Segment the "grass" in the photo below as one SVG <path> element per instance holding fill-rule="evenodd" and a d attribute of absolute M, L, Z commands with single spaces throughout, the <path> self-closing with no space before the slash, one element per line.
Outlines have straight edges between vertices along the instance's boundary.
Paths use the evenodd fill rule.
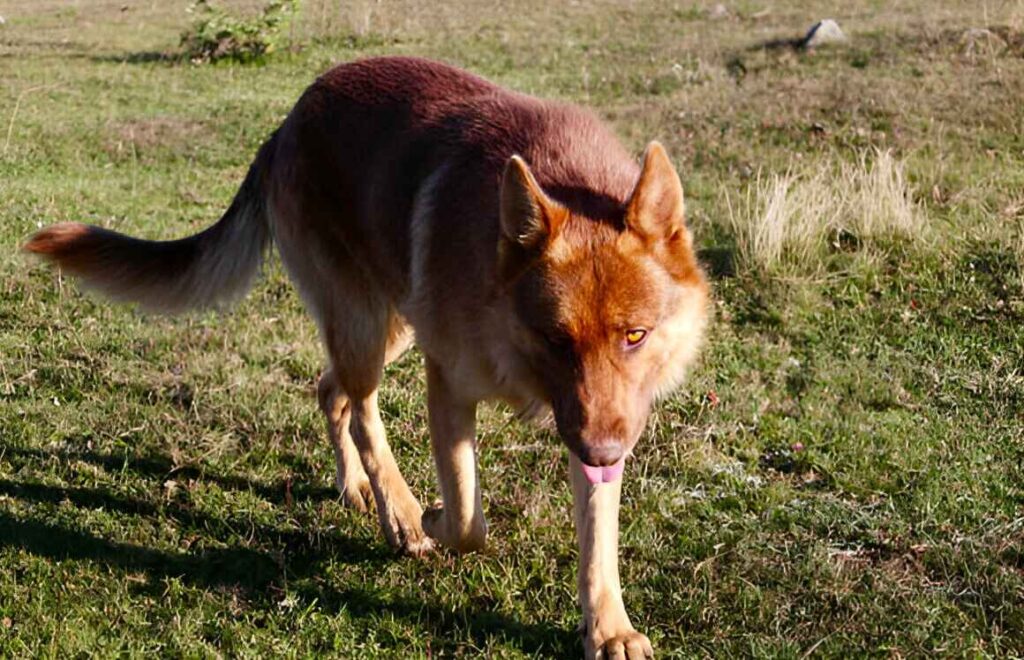
<path fill-rule="evenodd" d="M 736 261 L 744 268 L 778 276 L 803 273 L 820 273 L 828 267 L 828 251 L 854 250 L 867 257 L 875 256 L 894 240 L 919 241 L 926 238 L 924 219 L 905 180 L 904 166 L 895 160 L 889 151 L 876 151 L 872 163 L 864 153 L 855 162 L 823 169 L 819 163 L 816 170 L 803 173 L 759 174 L 748 187 L 746 197 L 734 208 L 730 189 L 722 190 L 726 213 L 726 227 L 734 240 Z"/>
<path fill-rule="evenodd" d="M 276 262 L 245 302 L 226 314 L 164 319 L 96 300 L 16 251 L 39 225 L 77 219 L 152 237 L 180 236 L 206 226 L 225 208 L 257 147 L 313 77 L 335 62 L 385 52 L 444 58 L 520 90 L 593 106 L 637 152 L 653 137 L 667 144 L 684 178 L 691 224 L 714 279 L 716 321 L 701 365 L 684 388 L 657 407 L 625 481 L 621 550 L 626 607 L 664 657 L 926 656 L 1017 657 L 1024 655 L 1024 237 L 1024 35 L 1024 10 L 1015 2 L 825 2 L 730 3 L 731 17 L 712 21 L 703 2 L 514 3 L 306 2 L 288 37 L 304 47 L 279 53 L 263 66 L 193 66 L 173 56 L 190 19 L 182 3 L 17 1 L 5 4 L 0 32 L 0 190 L 0 656 L 130 655 L 569 656 L 577 654 L 573 543 L 563 449 L 552 433 L 527 428 L 501 408 L 482 411 L 480 464 L 493 536 L 484 554 L 410 561 L 392 558 L 371 519 L 343 509 L 332 487 L 332 460 L 312 391 L 322 362 L 314 330 Z M 420 357 L 414 353 L 389 369 L 382 404 L 393 446 L 414 491 L 429 503 L 436 497 L 427 442 Z M 759 249 L 743 246 L 774 200 L 789 209 L 804 197 L 837 215 L 802 212 L 811 236 L 840 222 L 843 228 L 807 243 L 805 256 L 759 263 Z M 807 54 L 756 48 L 762 42 L 799 35 L 823 15 L 835 17 L 851 39 L 847 46 Z M 967 49 L 963 34 L 987 26 L 1007 47 Z"/>

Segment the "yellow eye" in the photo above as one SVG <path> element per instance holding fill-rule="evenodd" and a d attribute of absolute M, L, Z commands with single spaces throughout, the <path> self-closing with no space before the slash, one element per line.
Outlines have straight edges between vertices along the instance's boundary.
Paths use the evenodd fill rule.
<path fill-rule="evenodd" d="M 631 329 L 626 332 L 626 342 L 629 347 L 633 347 L 638 345 L 643 342 L 647 335 L 647 331 L 643 329 L 638 328 L 636 329 Z"/>

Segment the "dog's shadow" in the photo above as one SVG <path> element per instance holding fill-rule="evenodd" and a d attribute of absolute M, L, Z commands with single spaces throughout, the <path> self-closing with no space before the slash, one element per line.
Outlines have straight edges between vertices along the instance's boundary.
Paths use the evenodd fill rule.
<path fill-rule="evenodd" d="M 20 516 L 0 510 L 0 546 L 55 560 L 83 560 L 99 563 L 129 574 L 144 574 L 145 580 L 132 583 L 132 589 L 163 597 L 166 579 L 175 578 L 191 586 L 213 590 L 230 589 L 245 593 L 252 607 L 276 609 L 287 585 L 300 602 L 328 614 L 344 611 L 348 616 L 367 619 L 394 618 L 421 628 L 430 634 L 434 651 L 457 650 L 456 639 L 468 635 L 481 647 L 492 637 L 501 637 L 528 654 L 572 655 L 579 652 L 578 638 L 570 631 L 543 624 L 525 624 L 499 612 L 467 607 L 451 609 L 442 605 L 443 597 L 396 595 L 332 583 L 319 577 L 326 563 L 380 566 L 399 560 L 386 546 L 333 531 L 326 535 L 244 521 L 249 535 L 259 540 L 254 548 L 231 541 L 240 522 L 215 516 L 178 501 L 156 503 L 95 488 L 54 485 L 0 478 L 0 496 L 41 505 L 69 505 L 85 510 L 101 509 L 112 513 L 170 520 L 180 527 L 203 530 L 203 535 L 219 540 L 215 547 L 182 550 L 154 548 L 110 539 L 60 524 L 39 513 Z M 91 452 L 75 452 L 61 455 L 111 470 L 128 471 L 160 479 L 183 478 L 208 481 L 227 489 L 250 490 L 278 503 L 285 499 L 285 485 L 269 485 L 238 476 L 220 475 L 195 468 L 177 468 L 165 457 L 126 458 Z M 23 463 L 52 459 L 52 453 L 7 447 L 0 459 Z M 334 498 L 333 489 L 295 486 L 288 497 L 294 502 Z"/>

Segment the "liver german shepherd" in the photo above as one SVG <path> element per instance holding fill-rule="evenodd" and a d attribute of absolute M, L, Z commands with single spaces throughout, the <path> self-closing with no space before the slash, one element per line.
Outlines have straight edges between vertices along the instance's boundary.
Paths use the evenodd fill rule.
<path fill-rule="evenodd" d="M 387 542 L 402 552 L 417 555 L 430 551 L 435 541 L 461 552 L 481 549 L 487 532 L 476 466 L 474 411 L 483 400 L 502 399 L 526 411 L 551 411 L 568 454 L 579 549 L 579 598 L 583 613 L 585 654 L 589 657 L 650 657 L 650 641 L 632 627 L 623 605 L 617 563 L 618 512 L 624 463 L 643 431 L 652 400 L 676 386 L 698 350 L 706 323 L 708 288 L 685 225 L 682 185 L 661 144 L 650 143 L 639 166 L 602 123 L 584 109 L 511 92 L 458 69 L 419 58 L 377 58 L 337 66 L 309 87 L 282 125 L 262 147 L 230 207 L 218 223 L 197 235 L 174 241 L 148 241 L 77 223 L 57 224 L 39 232 L 25 245 L 109 296 L 172 313 L 237 298 L 247 290 L 272 242 L 320 330 L 329 360 L 317 389 L 337 463 L 336 483 L 346 503 L 363 510 L 375 504 Z M 424 512 L 407 485 L 386 440 L 376 400 L 384 366 L 408 348 L 415 338 L 425 356 L 430 433 L 443 505 Z"/>

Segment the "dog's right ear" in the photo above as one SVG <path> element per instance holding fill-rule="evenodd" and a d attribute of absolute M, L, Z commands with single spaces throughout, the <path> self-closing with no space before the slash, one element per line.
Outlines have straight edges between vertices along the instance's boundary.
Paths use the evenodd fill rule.
<path fill-rule="evenodd" d="M 501 188 L 501 226 L 503 238 L 526 247 L 534 246 L 552 236 L 567 214 L 566 209 L 550 198 L 540 187 L 526 163 L 520 156 L 514 155 L 506 162 Z"/>
<path fill-rule="evenodd" d="M 503 175 L 500 194 L 500 216 L 501 238 L 499 244 L 499 267 L 504 279 L 509 279 L 519 272 L 542 251 L 544 247 L 555 234 L 568 215 L 568 210 L 552 199 L 542 190 L 524 160 L 518 156 L 512 156 L 507 163 Z"/>

